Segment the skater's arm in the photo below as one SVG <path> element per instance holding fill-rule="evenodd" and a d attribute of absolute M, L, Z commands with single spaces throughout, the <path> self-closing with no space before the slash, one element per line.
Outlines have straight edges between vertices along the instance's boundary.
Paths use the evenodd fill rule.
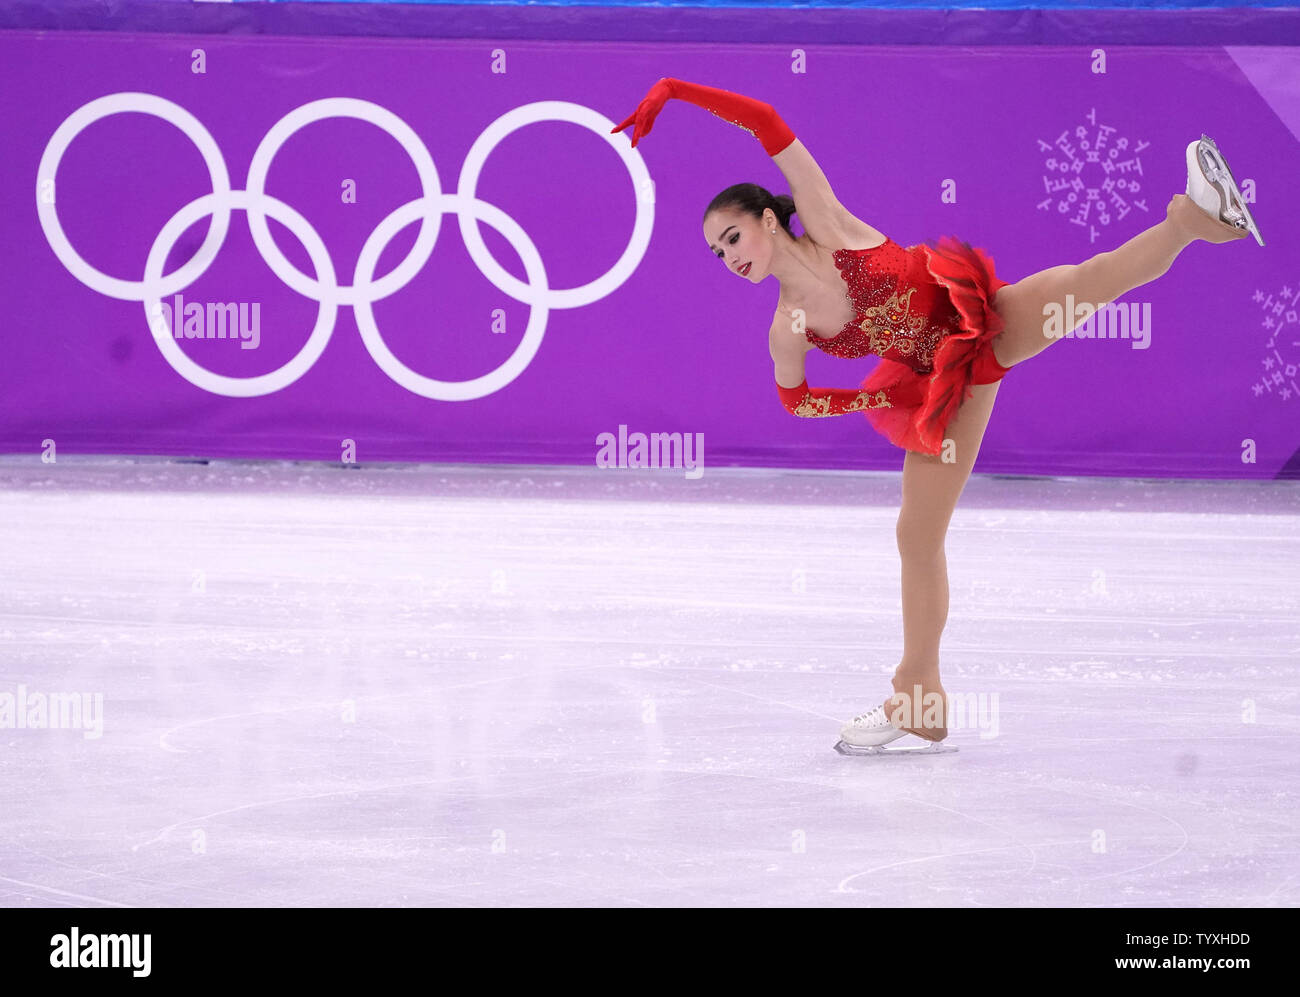
<path fill-rule="evenodd" d="M 884 390 L 872 392 L 856 389 L 811 388 L 806 383 L 806 379 L 794 388 L 784 388 L 778 378 L 777 387 L 782 403 L 791 414 L 802 417 L 824 417 L 841 415 L 872 409 L 892 407 Z"/>
<path fill-rule="evenodd" d="M 796 139 L 793 133 L 770 105 L 727 90 L 696 84 L 664 76 L 652 86 L 633 113 L 611 131 L 616 134 L 633 124 L 632 147 L 651 132 L 657 116 L 669 99 L 675 98 L 695 104 L 751 133 L 760 141 L 769 155 L 774 156 Z"/>
<path fill-rule="evenodd" d="M 779 389 L 787 389 L 797 387 L 805 381 L 805 368 L 806 338 L 795 332 L 789 317 L 778 312 L 774 317 L 769 330 L 769 352 L 774 365 L 775 378 Z"/>
<path fill-rule="evenodd" d="M 788 181 L 800 223 L 809 236 L 820 245 L 835 248 L 876 238 L 871 229 L 858 219 L 839 202 L 827 178 L 815 159 L 799 139 L 795 140 L 772 159 Z"/>
<path fill-rule="evenodd" d="M 870 392 L 851 389 L 811 388 L 807 385 L 804 358 L 805 350 L 803 337 L 792 333 L 788 318 L 779 315 L 769 331 L 769 344 L 777 390 L 782 403 L 791 414 L 802 417 L 822 417 L 846 414 L 867 409 L 892 407 L 885 391 Z"/>
<path fill-rule="evenodd" d="M 618 132 L 633 124 L 632 146 L 652 130 L 656 118 L 668 100 L 674 98 L 695 104 L 754 135 L 786 178 L 803 228 L 818 244 L 838 248 L 848 243 L 877 238 L 878 234 L 852 215 L 837 199 L 826 176 L 809 151 L 770 104 L 726 90 L 666 77 L 652 87 L 635 112 L 612 131 Z"/>

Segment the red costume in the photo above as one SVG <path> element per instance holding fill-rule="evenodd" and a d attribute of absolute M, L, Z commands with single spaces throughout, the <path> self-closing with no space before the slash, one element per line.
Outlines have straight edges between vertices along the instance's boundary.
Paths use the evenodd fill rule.
<path fill-rule="evenodd" d="M 940 454 L 945 429 L 972 385 L 996 382 L 1008 371 L 995 359 L 990 340 L 1002 331 L 1002 321 L 991 305 L 994 293 L 1009 282 L 996 278 L 993 261 L 980 250 L 949 236 L 937 242 L 902 248 L 891 239 L 869 250 L 835 250 L 833 257 L 857 316 L 829 339 L 807 330 L 804 336 L 825 353 L 851 359 L 873 354 L 882 360 L 862 382 L 862 392 L 828 389 L 778 389 L 788 410 L 799 416 L 820 416 L 861 410 L 876 430 L 902 449 L 934 455 Z"/>
<path fill-rule="evenodd" d="M 864 250 L 836 249 L 833 258 L 857 315 L 828 340 L 806 330 L 805 335 L 827 354 L 851 358 L 875 354 L 882 359 L 862 383 L 863 390 L 808 388 L 806 380 L 795 388 L 776 387 L 784 405 L 793 415 L 819 417 L 862 411 L 875 429 L 900 448 L 932 455 L 940 454 L 946 426 L 969 393 L 968 385 L 998 382 L 1007 371 L 994 357 L 990 341 L 1002 331 L 1002 321 L 991 304 L 996 291 L 1009 283 L 995 276 L 993 261 L 980 250 L 946 235 L 936 243 L 902 248 L 889 239 L 880 246 Z M 770 104 L 720 89 L 664 77 L 651 88 L 634 113 L 610 131 L 618 132 L 633 124 L 632 146 L 651 131 L 656 118 L 669 98 L 689 101 L 753 134 L 771 157 L 783 151 L 797 139 Z"/>

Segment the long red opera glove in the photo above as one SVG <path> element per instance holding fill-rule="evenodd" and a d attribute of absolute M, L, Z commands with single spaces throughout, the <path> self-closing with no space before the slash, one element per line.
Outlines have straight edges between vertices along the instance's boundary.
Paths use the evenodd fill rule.
<path fill-rule="evenodd" d="M 786 409 L 796 416 L 809 417 L 820 417 L 840 415 L 871 409 L 893 407 L 885 390 L 870 392 L 863 390 L 819 388 L 809 388 L 805 379 L 797 388 L 786 388 L 777 383 L 777 390 Z"/>
<path fill-rule="evenodd" d="M 662 78 L 653 85 L 634 113 L 613 129 L 611 133 L 620 132 L 631 124 L 635 125 L 631 143 L 634 148 L 639 140 L 650 133 L 657 116 L 669 98 L 680 99 L 704 108 L 719 117 L 748 131 L 758 139 L 769 156 L 774 156 L 792 143 L 796 137 L 770 104 L 726 90 L 690 83 L 673 78 Z"/>

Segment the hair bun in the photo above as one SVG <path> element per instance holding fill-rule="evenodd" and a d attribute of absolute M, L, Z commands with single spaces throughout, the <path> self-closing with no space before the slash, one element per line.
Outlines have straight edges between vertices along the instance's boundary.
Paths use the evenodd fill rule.
<path fill-rule="evenodd" d="M 714 211 L 730 208 L 737 210 L 756 218 L 761 219 L 765 211 L 770 209 L 776 216 L 782 228 L 792 235 L 789 225 L 789 220 L 797 211 L 793 197 L 787 194 L 775 195 L 759 185 L 751 183 L 741 183 L 727 188 L 714 198 L 704 212 L 704 218 Z"/>

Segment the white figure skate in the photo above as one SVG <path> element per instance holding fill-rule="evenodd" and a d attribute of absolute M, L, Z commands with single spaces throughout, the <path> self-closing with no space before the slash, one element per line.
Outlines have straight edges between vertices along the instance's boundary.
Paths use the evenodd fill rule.
<path fill-rule="evenodd" d="M 1264 247 L 1264 242 L 1225 159 L 1212 139 L 1203 134 L 1201 139 L 1188 144 L 1186 151 L 1188 178 L 1185 194 L 1212 217 L 1237 228 L 1248 230 L 1260 245 Z"/>
<path fill-rule="evenodd" d="M 882 706 L 877 706 L 872 710 L 855 718 L 841 729 L 841 739 L 833 748 L 843 755 L 906 755 L 954 753 L 959 749 L 936 742 L 929 742 L 912 734 L 913 741 L 921 741 L 921 744 L 910 743 L 899 746 L 889 746 L 893 741 L 910 735 L 891 724 Z"/>

